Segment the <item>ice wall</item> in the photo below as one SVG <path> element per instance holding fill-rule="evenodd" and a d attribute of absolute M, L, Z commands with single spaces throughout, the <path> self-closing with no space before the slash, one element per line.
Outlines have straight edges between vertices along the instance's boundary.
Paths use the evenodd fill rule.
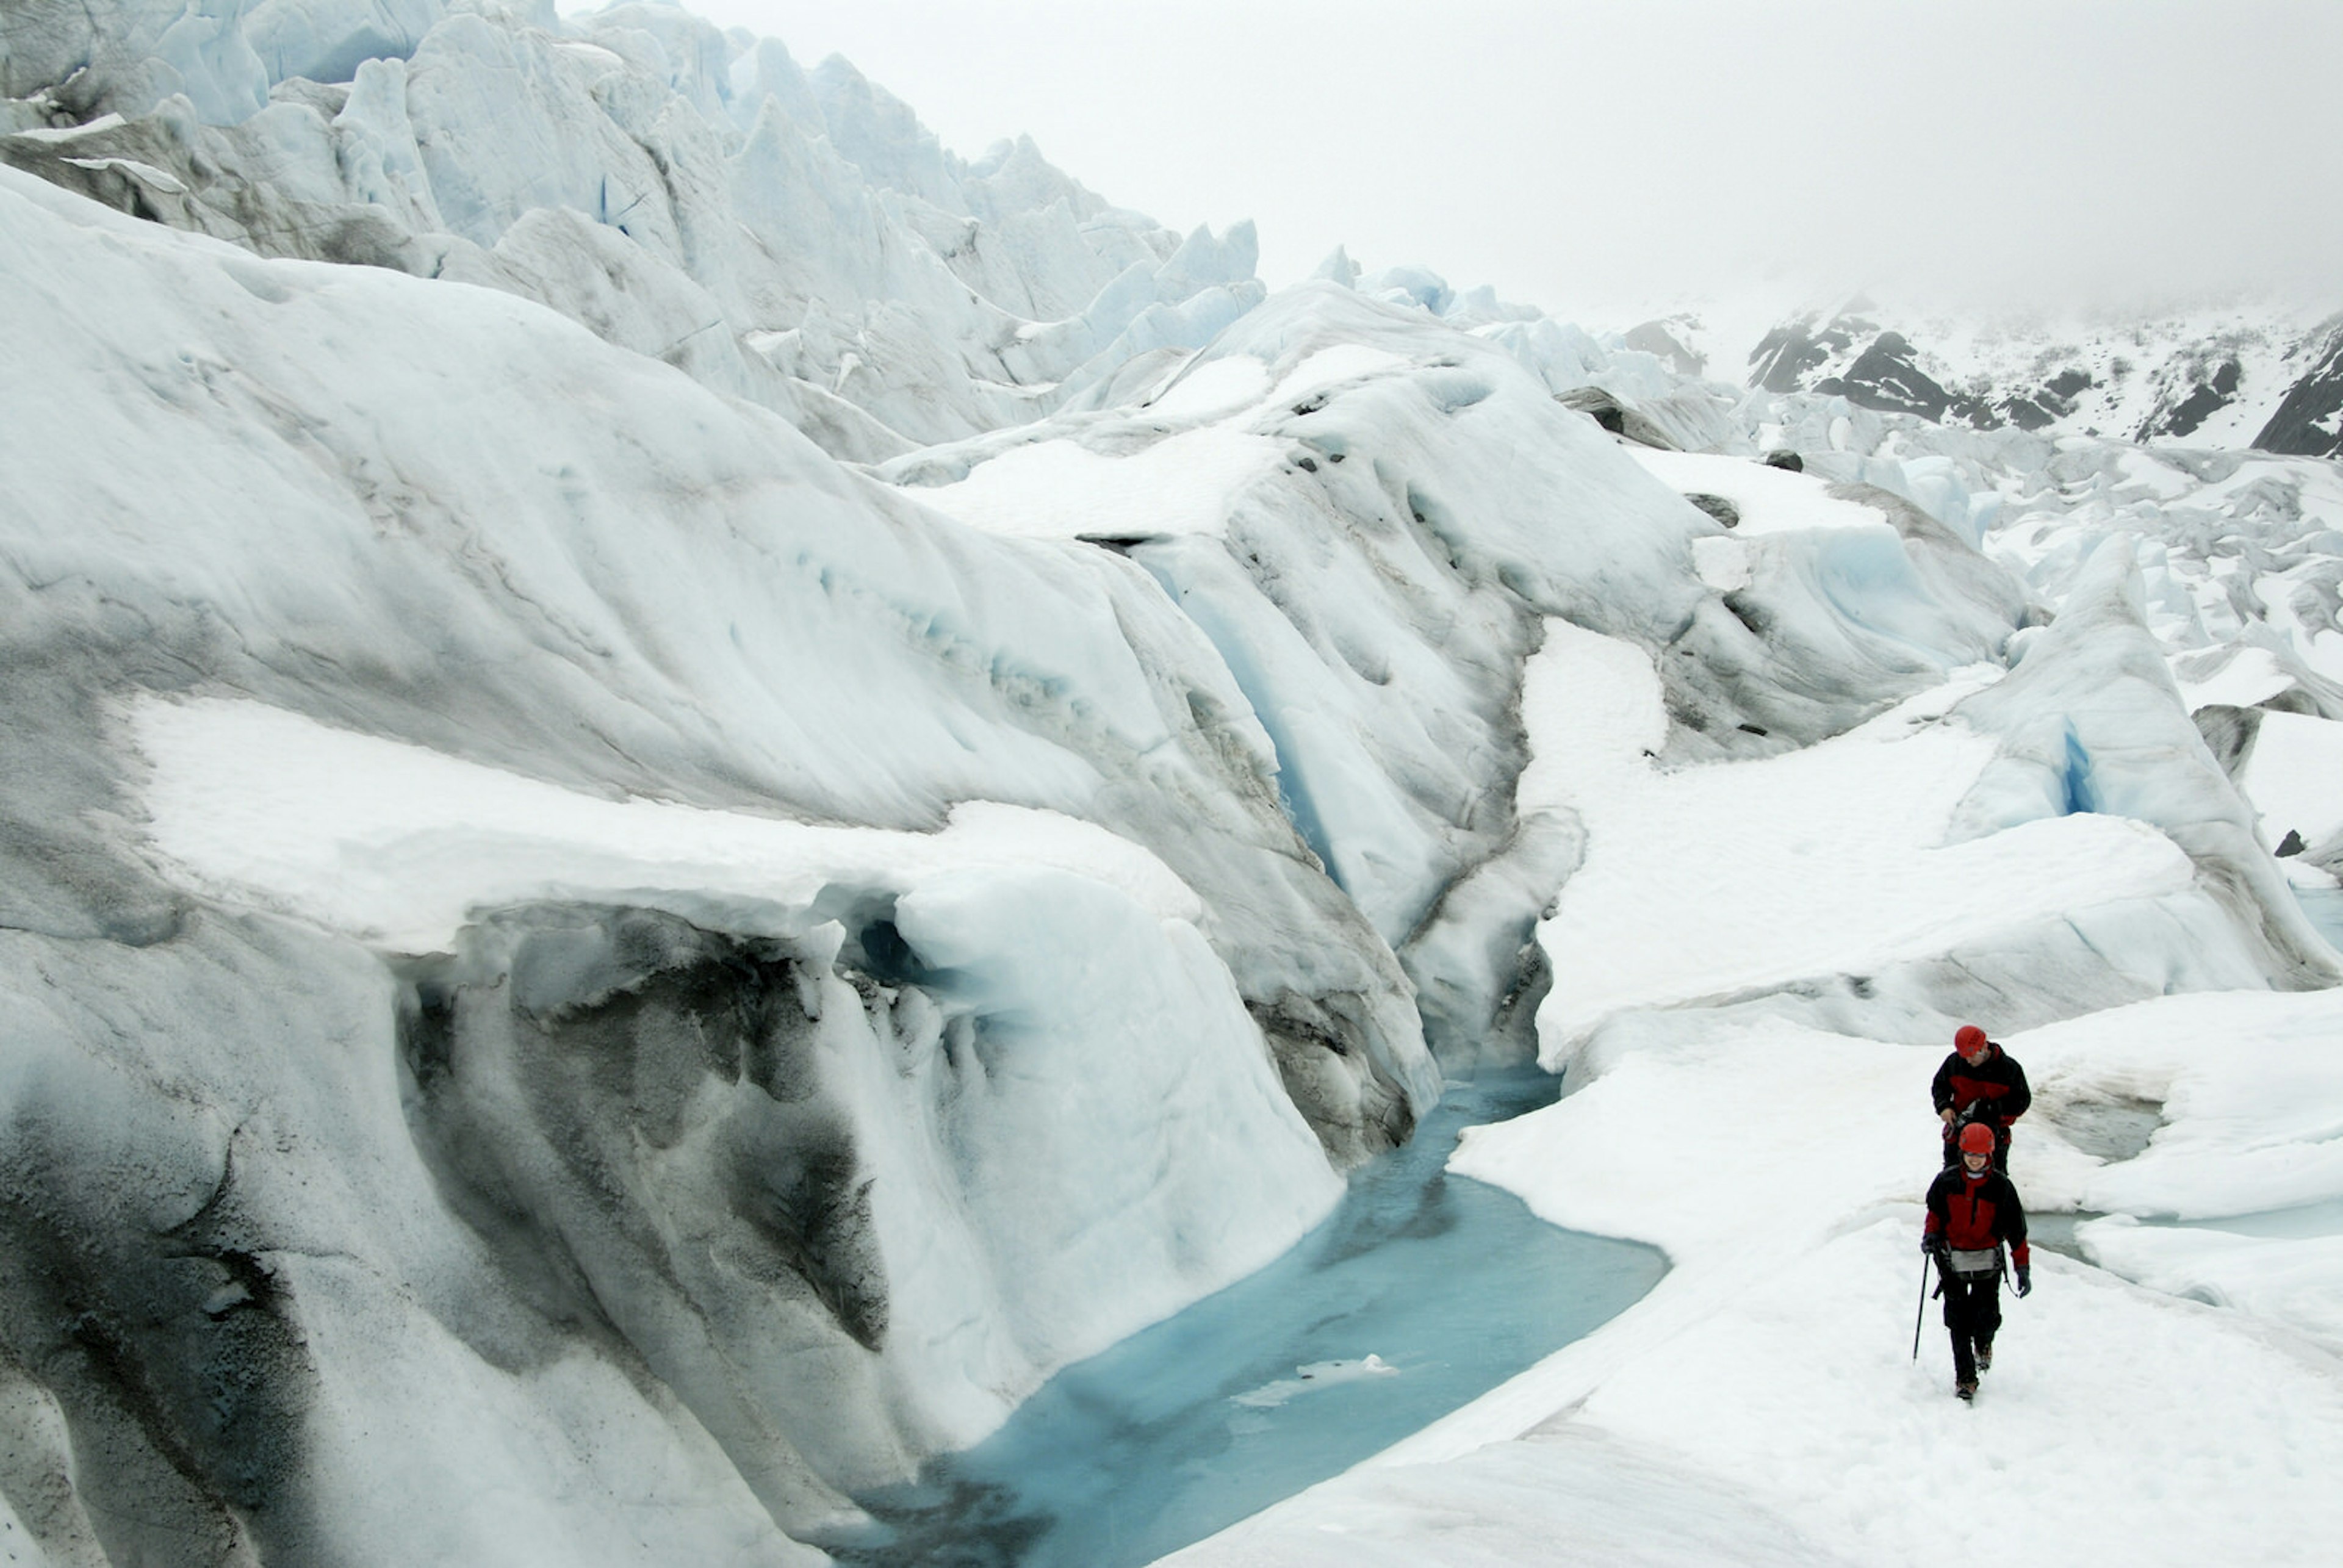
<path fill-rule="evenodd" d="M 780 1530 L 840 1505 L 839 1492 L 976 1434 L 1045 1372 L 1272 1255 L 1332 1201 L 1329 1160 L 1282 1091 L 1249 1007 L 1324 1010 L 1319 1117 L 1335 1148 L 1363 1151 L 1402 1133 L 1431 1076 L 1397 965 L 1278 814 L 1270 753 L 1223 665 L 1143 574 L 1110 552 L 973 536 L 840 469 L 785 424 L 518 299 L 366 269 L 272 260 L 141 223 L 11 171 L 0 172 L 9 363 L 75 367 L 50 388 L 16 377 L 6 390 L 5 624 L 8 1302 L 11 1418 L 31 1422 L 111 1561 L 199 1540 L 177 1560 L 351 1554 L 403 1513 L 435 1513 L 424 1555 L 614 1562 L 791 1555 Z M 1112 889 L 1097 866 L 888 880 L 849 866 L 795 896 L 671 902 L 681 871 L 644 868 L 627 828 L 538 860 L 552 815 L 484 839 L 486 803 L 519 786 L 738 817 L 855 824 L 925 842 L 957 801 L 1001 800 L 1155 839 L 1189 905 L 1174 930 Z M 393 742 L 477 774 L 444 822 L 386 842 L 378 759 L 271 807 L 252 785 L 196 789 L 137 728 L 142 705 L 205 697 Z M 415 939 L 390 914 L 431 863 L 478 904 L 480 934 Z M 300 876 L 297 819 L 331 808 L 367 829 Z M 424 1503 L 484 1448 L 476 1503 Z M 169 799 L 212 829 L 163 845 Z M 551 1518 L 497 1514 L 505 1490 Z"/>

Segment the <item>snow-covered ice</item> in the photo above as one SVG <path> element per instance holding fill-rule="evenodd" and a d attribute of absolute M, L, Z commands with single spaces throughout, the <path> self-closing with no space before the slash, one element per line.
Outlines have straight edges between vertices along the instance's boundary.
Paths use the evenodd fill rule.
<path fill-rule="evenodd" d="M 965 481 L 920 493 L 920 500 L 947 515 L 989 532 L 1040 538 L 1144 538 L 1160 534 L 1221 533 L 1235 497 L 1281 464 L 1282 450 L 1269 438 L 1212 425 L 1167 437 L 1136 454 L 1118 458 L 1093 453 L 1066 440 L 1015 447 L 977 467 Z"/>
<path fill-rule="evenodd" d="M 1836 739 L 1765 762 L 1659 771 L 1648 755 L 1664 728 L 1657 681 L 1639 650 L 1556 623 L 1531 673 L 1523 701 L 1539 754 L 1521 786 L 1524 808 L 1567 808 L 1581 815 L 1590 839 L 1584 864 L 1563 889 L 1539 935 L 1554 963 L 1555 986 L 1539 1018 L 1546 1060 L 1554 1067 L 1610 1013 L 1625 1008 L 1729 1000 L 1740 993 L 1847 973 L 1866 974 L 2081 908 L 2182 893 L 2190 881 L 2187 860 L 2168 839 L 2132 820 L 2089 815 L 2056 818 L 1957 845 L 1944 842 L 1954 812 L 1994 752 L 1990 740 L 1944 717 L 1965 687 L 1928 693 Z"/>
<path fill-rule="evenodd" d="M 403 953 L 447 950 L 474 911 L 539 900 L 653 902 L 746 930 L 809 910 L 827 887 L 904 890 L 947 872 L 1056 868 L 1113 889 L 1161 920 L 1200 920 L 1203 904 L 1156 856 L 1091 824 L 1054 813 L 985 801 L 962 802 L 936 834 L 811 823 L 647 800 L 610 801 L 385 739 L 338 729 L 252 702 L 148 700 L 131 714 L 131 729 L 153 773 L 145 792 L 150 843 L 181 872 L 204 884 Z"/>
<path fill-rule="evenodd" d="M 1097 196 L 1020 139 L 961 159 L 878 83 L 660 5 L 97 0 L 0 15 L 0 1552 L 54 1562 L 206 1561 L 805 1562 L 868 1493 L 995 1431 L 1053 1371 L 1156 1326 L 1291 1247 L 1438 1099 L 1444 1060 L 1567 1067 L 1566 1099 L 1466 1140 L 1453 1170 L 1511 1188 L 1553 1222 L 1664 1248 L 1670 1272 L 1622 1315 L 1381 1456 L 1182 1554 L 1191 1563 L 1954 1563 L 2006 1548 L 2051 1563 L 2328 1562 L 2343 1520 L 2341 960 L 2296 904 L 2343 879 L 2343 476 L 2310 409 L 2278 452 L 2238 445 L 2332 361 L 2332 321 L 2248 308 L 2108 327 L 1932 325 L 1916 347 L 1855 307 L 1785 325 L 1755 377 L 1690 317 L 1595 331 L 1407 264 L 1266 291 L 1250 223 L 1176 233 Z M 2012 1171 L 2042 1220 L 2037 1274 L 1975 1410 L 1947 1399 L 1940 1331 L 1909 1361 L 1917 1198 L 1935 1161 L 1925 1082 L 1955 1022 L 1975 1019 L 2035 1074 Z M 1213 1434 L 1426 1382 L 1372 1345 L 1311 1344 L 1212 1390 Z M 1441 1282 L 1501 1297 L 1518 1256 Z"/>
<path fill-rule="evenodd" d="M 1625 448 L 1637 463 L 1658 478 L 1684 492 L 1721 496 L 1733 503 L 1738 514 L 1735 533 L 1751 536 L 1785 531 L 1824 528 L 1877 528 L 1885 526 L 1876 509 L 1823 493 L 1825 487 L 1819 479 L 1735 457 L 1702 453 L 1680 453 L 1632 446 Z"/>
<path fill-rule="evenodd" d="M 2266 839 L 2274 849 L 2292 832 L 2306 845 L 2317 845 L 2343 832 L 2343 792 L 2336 784 L 2343 776 L 2343 723 L 2309 715 L 2269 711 L 2260 716 L 2256 739 L 2238 783 L 2257 809 Z"/>

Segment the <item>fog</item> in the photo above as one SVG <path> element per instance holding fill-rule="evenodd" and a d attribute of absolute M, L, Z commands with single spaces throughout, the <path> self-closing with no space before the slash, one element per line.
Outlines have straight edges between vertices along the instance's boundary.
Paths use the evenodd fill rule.
<path fill-rule="evenodd" d="M 1338 243 L 1370 267 L 1410 260 L 1552 310 L 1596 319 L 1686 298 L 1821 297 L 1868 286 L 1956 304 L 2129 308 L 2248 291 L 2343 304 L 2343 156 L 2330 77 L 2343 49 L 2343 8 L 2322 0 L 2232 0 L 2227 4 L 1829 0 L 1761 5 L 1729 0 L 1468 0 L 1440 10 L 1387 0 L 1122 0 L 1108 6 L 1083 0 L 688 0 L 702 15 L 780 38 L 807 66 L 836 51 L 911 105 L 949 147 L 969 157 L 1020 132 L 1095 191 L 1177 227 L 1255 218 L 1270 283 L 1303 276 Z"/>

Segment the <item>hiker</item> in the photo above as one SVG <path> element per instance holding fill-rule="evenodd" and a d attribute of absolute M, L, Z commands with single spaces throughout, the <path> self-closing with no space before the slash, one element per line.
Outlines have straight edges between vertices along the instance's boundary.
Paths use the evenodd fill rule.
<path fill-rule="evenodd" d="M 2007 1243 L 2018 1297 L 2030 1294 L 2030 1258 L 2025 1217 L 2018 1195 L 2006 1176 L 1989 1168 L 1995 1139 L 1984 1122 L 1971 1122 L 1959 1134 L 1959 1166 L 1939 1171 L 1927 1191 L 1922 1247 L 1936 1262 L 1954 1355 L 1956 1397 L 1973 1401 L 1979 1375 L 1993 1364 L 1993 1340 L 2001 1322 L 1998 1294 L 2003 1243 Z"/>
<path fill-rule="evenodd" d="M 1974 1122 L 1989 1128 L 1995 1141 L 1991 1164 L 2006 1175 L 2011 1124 L 2029 1108 L 2032 1097 L 2023 1068 L 1976 1026 L 1965 1023 L 1955 1034 L 1955 1050 L 1938 1068 L 1932 1084 L 1932 1099 L 1942 1122 L 1943 1164 L 1949 1171 L 1956 1162 L 1956 1141 L 1963 1125 Z"/>

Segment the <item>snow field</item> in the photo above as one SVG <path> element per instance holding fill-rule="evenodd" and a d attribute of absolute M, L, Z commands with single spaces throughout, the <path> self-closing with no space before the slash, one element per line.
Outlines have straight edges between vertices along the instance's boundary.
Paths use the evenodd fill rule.
<path fill-rule="evenodd" d="M 1521 1442 L 1493 1443 L 1444 1463 L 1383 1462 L 1354 1474 L 1372 1484 L 1331 1482 L 1161 1562 L 1185 1568 L 1503 1568 L 1534 1563 L 1548 1568 L 1712 1568 L 1723 1563 L 1751 1568 L 1835 1568 L 1836 1563 L 1759 1501 L 1734 1494 L 1666 1454 L 1587 1427 L 1575 1426 Z"/>
<path fill-rule="evenodd" d="M 2230 1308 L 2287 1326 L 2334 1351 L 2343 1352 L 2343 1236 L 2333 1230 L 2343 1219 L 2330 1211 L 2318 1221 L 2330 1228 L 2326 1234 L 2298 1238 L 2237 1234 L 2217 1227 L 2144 1225 L 2128 1216 L 2113 1215 L 2078 1226 L 2076 1234 L 2086 1256 L 2103 1268 L 2158 1292 Z"/>
<path fill-rule="evenodd" d="M 1953 1405 L 1944 1332 L 1935 1310 L 1922 1331 L 1920 1372 L 1906 1359 L 1919 1275 L 1917 1196 L 1934 1169 L 1926 1079 L 1942 1054 L 1766 1025 L 1741 1030 L 1654 1018 L 1644 1040 L 1630 1020 L 1613 1066 L 1594 1060 L 1595 1081 L 1540 1116 L 1471 1134 L 1451 1168 L 1510 1186 L 1557 1223 L 1654 1239 L 1672 1252 L 1686 1295 L 1710 1272 L 1713 1311 L 1577 1392 L 1569 1419 L 1665 1447 L 1783 1508 L 1831 1548 L 1864 1563 L 1952 1563 L 2006 1533 L 2050 1563 L 2221 1561 L 2244 1547 L 2257 1561 L 2317 1563 L 2343 1516 L 2343 1500 L 2321 1481 L 2343 1454 L 2343 1363 L 2291 1334 L 2124 1282 L 2036 1250 L 2037 1292 L 2021 1302 L 2005 1292 L 2005 1331 L 1975 1412 Z M 2044 1104 L 2020 1126 L 2011 1173 L 2037 1210 L 2056 1200 L 2042 1167 L 2077 1163 L 2048 1124 L 2060 1104 L 2059 1057 L 2014 1036 L 2012 1053 L 2049 1069 Z M 1573 1357 L 1600 1363 L 1602 1339 L 1626 1332 L 1641 1308 L 1548 1362 L 1560 1383 Z M 2174 999 L 2125 1012 L 2186 1006 L 2199 1014 L 2244 997 Z M 2097 1036 L 2108 1066 L 2127 1063 L 2119 1025 Z M 1960 1505 L 1981 1464 L 1992 1503 L 1982 1510 Z M 1790 1115 L 1765 1112 L 1784 1081 L 1797 1084 Z"/>
<path fill-rule="evenodd" d="M 2148 1104 L 2164 1119 L 2143 1149 L 2127 1160 L 2069 1161 L 2046 1171 L 2027 1191 L 2045 1205 L 2107 1216 L 2077 1227 L 2083 1255 L 2103 1267 L 2163 1292 L 2236 1308 L 2343 1352 L 2343 1126 L 2337 1111 L 2343 1099 L 2343 995 L 2332 990 L 2306 993 L 2225 993 L 2167 998 L 2046 1026 L 2023 1037 L 2026 1060 L 2052 1117 L 2083 1121 L 2095 1105 Z"/>
<path fill-rule="evenodd" d="M 2176 680 L 2190 712 L 2208 705 L 2222 704 L 2244 707 L 2258 704 L 2283 691 L 2293 679 L 2267 648 L 2242 647 L 2201 678 L 2191 678 L 2176 668 Z"/>
<path fill-rule="evenodd" d="M 1391 1560 L 1447 1564 L 1572 1561 L 1577 1503 L 1482 1503 L 1489 1467 L 1535 1477 L 1564 1499 L 1590 1442 L 1659 1458 L 1678 1490 L 1647 1503 L 1628 1492 L 1593 1505 L 1598 1534 L 1611 1511 L 1650 1506 L 1606 1562 L 1666 1563 L 1687 1521 L 1765 1517 L 1748 1560 L 1950 1565 L 2004 1549 L 2051 1563 L 2326 1563 L 2343 1513 L 2330 1478 L 2343 1460 L 2343 1360 L 2288 1329 L 2138 1286 L 2036 1247 L 2036 1292 L 2021 1302 L 2006 1290 L 1996 1361 L 1973 1409 L 1954 1402 L 1940 1304 L 1929 1302 L 1915 1366 L 1911 1341 L 1921 1281 L 1919 1195 L 1936 1167 L 1926 1086 L 1940 1050 L 1855 1040 L 1778 1022 L 1736 1024 L 1691 1012 L 1623 1018 L 1574 1069 L 1586 1083 L 1546 1111 L 1468 1133 L 1451 1171 L 1513 1189 L 1554 1223 L 1658 1242 L 1674 1267 L 1644 1303 L 1498 1390 L 1354 1471 L 1174 1559 L 1185 1565 L 1335 1560 L 1316 1541 L 1336 1521 L 1389 1517 Z M 2012 1172 L 2035 1209 L 2098 1161 L 2066 1144 L 2055 1129 L 2066 1095 L 2105 1091 L 2074 1076 L 2085 1058 L 2109 1074 L 2125 1070 L 2124 1030 L 2110 1028 L 2086 1049 L 2013 1036 L 2012 1053 L 2046 1066 L 2044 1099 L 2019 1129 Z M 2137 1015 L 2308 998 L 2175 998 L 2121 1010 Z M 1558 1559 L 1541 1552 L 1529 1518 L 1545 1519 Z M 1424 1501 L 1420 1512 L 1390 1504 L 1393 1489 Z M 2284 1096 L 2285 1085 L 2263 1080 L 2253 1096 Z M 2312 1242 L 2297 1256 L 2323 1259 L 2330 1243 Z"/>
<path fill-rule="evenodd" d="M 1765 1498 L 1830 1549 L 1866 1563 L 1955 1564 L 2020 1542 L 2026 1556 L 2046 1563 L 2327 1562 L 2343 1507 L 2329 1480 L 2343 1456 L 2343 1382 L 2334 1361 L 2203 1307 L 2171 1301 L 2045 1253 L 2036 1266 L 2036 1292 L 2022 1302 L 2006 1291 L 1996 1362 L 1972 1411 L 1949 1398 L 1949 1357 L 1940 1320 L 1924 1324 L 1918 1369 L 1907 1358 L 1919 1277 L 1916 1215 L 1885 1218 L 1813 1253 L 1748 1271 L 1740 1302 L 1605 1382 L 1569 1418 L 1634 1439 L 1661 1443 L 1741 1491 Z"/>

